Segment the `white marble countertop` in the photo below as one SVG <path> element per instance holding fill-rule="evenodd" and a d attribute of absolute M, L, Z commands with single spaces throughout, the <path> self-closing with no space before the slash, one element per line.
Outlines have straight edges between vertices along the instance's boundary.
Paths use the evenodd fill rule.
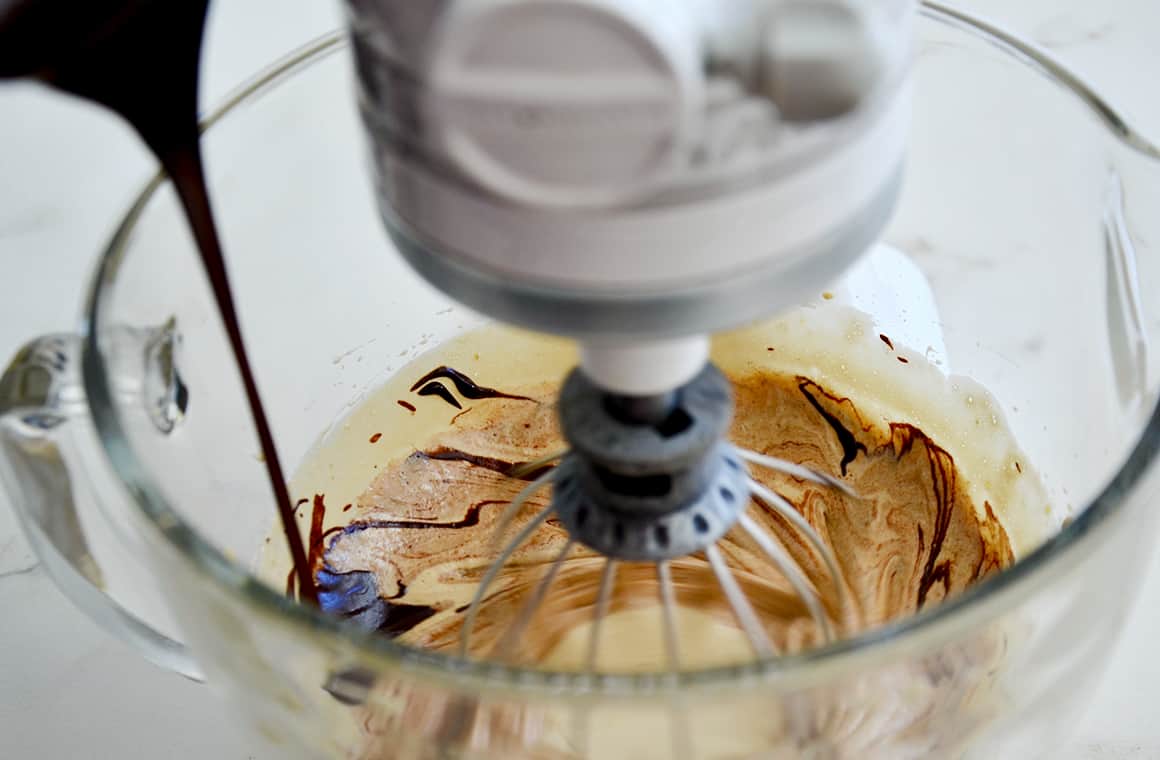
<path fill-rule="evenodd" d="M 39 569 L 0 492 L 0 756 L 8 758 L 274 758 L 276 753 L 234 722 L 208 689 L 157 669 L 97 629 L 63 599 Z M 0 279 L 0 359 L 6 360 L 23 341 L 37 334 L 71 328 L 77 312 L 82 285 L 96 253 L 152 164 L 125 127 L 94 108 L 23 85 L 0 88 L 0 258 L 8 275 Z M 1061 54 L 1154 140 L 1160 135 L 1160 101 L 1155 96 L 1155 73 L 1160 71 L 1160 50 L 1153 31 L 1160 28 L 1160 4 L 1150 0 L 1089 3 L 1076 0 L 967 0 L 959 4 L 998 19 Z M 1156 722 L 1160 685 L 1160 556 L 1156 557 L 1114 659 L 1062 758 L 1160 758 L 1160 723 Z M 338 0 L 219 0 L 212 11 L 203 92 L 207 103 L 283 52 L 340 23 Z"/>

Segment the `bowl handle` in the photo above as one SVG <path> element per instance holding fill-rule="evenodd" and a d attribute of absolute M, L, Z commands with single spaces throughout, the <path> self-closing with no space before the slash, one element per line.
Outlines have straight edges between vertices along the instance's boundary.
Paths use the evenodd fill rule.
<path fill-rule="evenodd" d="M 61 433 L 66 424 L 88 413 L 79 374 L 80 337 L 66 334 L 40 337 L 21 348 L 0 378 L 0 479 L 7 485 L 14 509 L 32 547 L 50 578 L 70 601 L 106 631 L 134 646 L 149 661 L 194 680 L 203 681 L 202 672 L 186 646 L 159 632 L 106 594 L 103 573 L 89 547 L 74 498 L 70 475 L 61 451 Z"/>

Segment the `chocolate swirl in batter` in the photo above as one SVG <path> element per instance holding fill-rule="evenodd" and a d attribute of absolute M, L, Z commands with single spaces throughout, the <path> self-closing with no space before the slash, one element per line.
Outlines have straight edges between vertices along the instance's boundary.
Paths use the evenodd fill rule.
<path fill-rule="evenodd" d="M 880 625 L 945 599 L 1014 561 L 1010 543 L 990 504 L 974 505 L 951 455 L 911 423 L 893 423 L 885 429 L 865 422 L 851 399 L 835 396 L 808 378 L 762 373 L 735 379 L 737 409 L 730 437 L 738 445 L 786 458 L 842 478 L 860 497 L 855 500 L 829 489 L 755 469 L 754 476 L 789 500 L 833 548 L 842 569 L 840 582 L 854 603 L 840 623 L 845 634 Z M 499 513 L 535 474 L 513 480 L 513 467 L 563 448 L 548 387 L 517 394 L 494 394 L 413 455 L 387 465 L 359 499 L 347 525 L 312 533 L 310 551 L 324 608 L 420 647 L 453 652 L 467 602 L 496 553 L 493 537 Z M 777 646 L 789 652 L 817 644 L 820 635 L 807 610 L 761 552 L 735 530 L 719 546 Z M 591 618 L 603 559 L 580 547 L 565 564 L 520 643 L 520 660 L 531 665 L 548 656 L 570 630 Z M 551 521 L 509 560 L 482 609 L 473 640 L 473 655 L 487 655 L 567 538 L 562 528 Z M 695 555 L 672 563 L 678 602 L 732 625 L 734 619 L 703 556 Z M 839 619 L 836 588 L 819 559 L 785 521 L 756 504 L 749 514 L 785 546 L 817 588 L 831 617 Z M 611 613 L 657 605 L 655 569 L 650 565 L 621 564 L 611 604 Z M 531 500 L 513 530 L 548 503 L 547 489 Z"/>

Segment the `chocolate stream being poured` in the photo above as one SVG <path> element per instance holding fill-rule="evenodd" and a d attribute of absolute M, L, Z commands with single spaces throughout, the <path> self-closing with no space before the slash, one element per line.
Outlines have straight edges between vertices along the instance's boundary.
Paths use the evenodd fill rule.
<path fill-rule="evenodd" d="M 86 0 L 78 4 L 57 0 L 0 0 L 0 78 L 34 77 L 61 90 L 100 104 L 124 118 L 154 153 L 172 181 L 192 231 L 241 377 L 297 580 L 300 598 L 316 603 L 316 592 L 305 549 L 294 519 L 294 512 L 284 473 L 247 354 L 205 182 L 199 139 L 198 104 L 199 66 L 208 0 Z"/>

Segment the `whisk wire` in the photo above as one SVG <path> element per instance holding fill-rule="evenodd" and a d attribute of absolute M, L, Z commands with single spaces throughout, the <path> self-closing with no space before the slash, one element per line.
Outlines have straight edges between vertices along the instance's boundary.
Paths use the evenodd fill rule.
<path fill-rule="evenodd" d="M 842 583 L 836 557 L 809 523 L 785 498 L 767 488 L 756 480 L 750 479 L 749 484 L 754 497 L 793 525 L 806 539 L 821 557 L 831 578 L 837 596 L 839 608 L 845 611 L 848 607 L 845 588 Z"/>
<path fill-rule="evenodd" d="M 787 580 L 804 603 L 821 632 L 826 643 L 832 642 L 834 638 L 834 631 L 815 591 L 804 574 L 793 561 L 786 550 L 769 537 L 748 515 L 743 514 L 738 517 L 738 523 L 742 528 L 756 543 Z"/>
<path fill-rule="evenodd" d="M 662 603 L 663 627 L 667 661 L 669 669 L 675 672 L 680 669 L 680 658 L 675 616 L 675 596 L 670 567 L 668 560 L 660 560 L 656 565 L 659 583 L 660 595 Z"/>
<path fill-rule="evenodd" d="M 681 669 L 675 614 L 676 602 L 669 560 L 661 560 L 656 563 L 658 582 L 662 608 L 663 631 L 667 666 L 671 672 L 675 673 Z M 670 718 L 671 727 L 670 736 L 673 751 L 672 756 L 677 760 L 686 760 L 692 753 L 687 704 L 677 695 L 673 704 L 673 714 Z"/>
<path fill-rule="evenodd" d="M 857 493 L 839 479 L 808 467 L 791 462 L 787 460 L 762 454 L 749 449 L 737 448 L 736 450 L 741 458 L 751 463 L 803 480 L 834 488 L 851 497 L 858 498 Z"/>
<path fill-rule="evenodd" d="M 595 607 L 592 627 L 585 659 L 585 671 L 591 673 L 595 673 L 603 620 L 606 617 L 616 573 L 617 561 L 609 558 L 603 566 Z M 591 713 L 589 705 L 586 704 L 580 707 L 573 729 L 575 736 L 575 742 L 580 757 L 585 758 L 589 757 L 589 747 L 588 734 L 590 726 Z"/>
<path fill-rule="evenodd" d="M 510 652 L 513 645 L 519 640 L 535 613 L 543 603 L 552 584 L 567 556 L 575 545 L 575 539 L 569 539 L 551 563 L 548 570 L 538 583 L 531 597 L 524 603 L 516 619 L 499 640 L 494 650 L 499 659 L 505 660 Z"/>
<path fill-rule="evenodd" d="M 767 658 L 777 653 L 773 643 L 762 626 L 747 598 L 742 591 L 715 544 L 712 544 L 705 548 L 704 552 L 731 607 L 734 615 L 749 639 L 753 652 L 760 658 Z"/>
<path fill-rule="evenodd" d="M 497 546 L 502 537 L 528 500 L 537 492 L 552 481 L 554 475 L 554 471 L 549 471 L 534 480 L 520 491 L 504 510 L 496 521 L 496 525 L 492 533 L 492 549 Z"/>
<path fill-rule="evenodd" d="M 616 560 L 608 559 L 605 563 L 602 571 L 596 604 L 594 610 L 594 617 L 585 660 L 585 669 L 590 672 L 595 671 L 600 641 L 601 628 L 608 609 L 617 566 Z"/>
<path fill-rule="evenodd" d="M 542 467 L 561 459 L 567 454 L 567 450 L 561 450 L 534 460 L 523 463 L 515 467 L 510 471 L 509 476 L 516 479 L 521 478 Z"/>
<path fill-rule="evenodd" d="M 481 603 L 491 585 L 510 557 L 547 520 L 554 510 L 553 506 L 548 506 L 535 516 L 505 547 L 497 559 L 490 564 L 482 579 L 468 608 L 461 632 L 459 655 L 465 657 L 468 652 L 469 643 L 480 609 Z"/>

